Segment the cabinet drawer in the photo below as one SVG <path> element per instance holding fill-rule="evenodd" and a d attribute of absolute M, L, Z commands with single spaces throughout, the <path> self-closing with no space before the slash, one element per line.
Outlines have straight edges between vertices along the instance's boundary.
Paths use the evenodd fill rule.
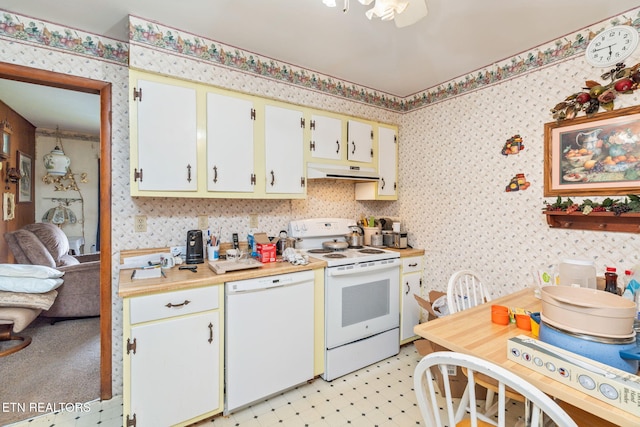
<path fill-rule="evenodd" d="M 164 293 L 146 296 L 131 298 L 130 305 L 130 322 L 133 324 L 154 320 L 215 309 L 219 308 L 219 290 L 218 286 L 211 286 Z"/>
<path fill-rule="evenodd" d="M 414 272 L 421 271 L 422 267 L 422 257 L 411 257 L 402 259 L 402 274 Z"/>

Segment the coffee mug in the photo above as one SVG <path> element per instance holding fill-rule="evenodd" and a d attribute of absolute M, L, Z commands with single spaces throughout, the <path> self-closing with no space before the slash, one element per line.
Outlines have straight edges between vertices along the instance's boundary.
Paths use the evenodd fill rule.
<path fill-rule="evenodd" d="M 161 267 L 166 269 L 174 267 L 176 265 L 174 257 L 162 257 L 161 260 Z"/>
<path fill-rule="evenodd" d="M 229 260 L 234 260 L 238 259 L 240 255 L 240 251 L 236 249 L 229 249 L 227 250 L 226 251 L 226 259 Z"/>

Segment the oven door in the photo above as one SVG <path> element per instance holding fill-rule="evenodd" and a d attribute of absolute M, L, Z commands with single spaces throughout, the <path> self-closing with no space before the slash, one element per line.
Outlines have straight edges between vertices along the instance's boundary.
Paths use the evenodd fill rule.
<path fill-rule="evenodd" d="M 325 280 L 325 304 L 326 348 L 330 349 L 386 331 L 399 327 L 399 258 L 359 264 L 327 268 Z"/>

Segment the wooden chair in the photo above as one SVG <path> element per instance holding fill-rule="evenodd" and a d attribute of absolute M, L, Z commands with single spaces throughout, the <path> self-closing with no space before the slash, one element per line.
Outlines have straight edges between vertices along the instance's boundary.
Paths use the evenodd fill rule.
<path fill-rule="evenodd" d="M 446 351 L 433 353 L 426 356 L 419 362 L 414 371 L 414 388 L 418 404 L 427 427 L 462 426 L 484 427 L 496 425 L 500 427 L 507 427 L 506 413 L 507 391 L 509 389 L 525 397 L 522 416 L 527 426 L 543 426 L 546 421 L 550 420 L 560 427 L 577 427 L 577 425 L 562 408 L 548 396 L 528 382 L 506 369 L 480 358 L 455 352 Z M 475 393 L 478 373 L 495 381 L 497 385 L 497 420 L 485 416 L 477 411 L 477 403 Z M 466 369 L 468 382 L 465 393 L 469 403 L 469 412 L 465 419 L 458 422 L 448 422 L 456 419 L 456 401 L 451 396 L 451 389 L 449 381 L 449 371 L 452 366 Z M 430 369 L 437 369 L 442 373 L 444 390 L 440 391 Z M 512 415 L 516 406 L 510 406 L 509 411 Z M 465 395 L 458 405 L 464 405 Z"/>

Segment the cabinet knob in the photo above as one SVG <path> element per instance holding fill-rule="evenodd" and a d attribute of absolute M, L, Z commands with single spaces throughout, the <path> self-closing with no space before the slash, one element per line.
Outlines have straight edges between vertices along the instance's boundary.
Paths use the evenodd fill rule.
<path fill-rule="evenodd" d="M 340 144 L 339 140 L 336 141 L 337 147 L 336 153 L 339 154 L 340 150 Z"/>
<path fill-rule="evenodd" d="M 270 185 L 273 186 L 274 186 L 275 182 L 275 175 L 273 170 L 270 172 L 271 176 L 271 181 Z"/>
<path fill-rule="evenodd" d="M 355 154 L 356 146 L 355 142 L 353 140 L 352 143 L 352 147 L 353 145 L 352 154 Z"/>
<path fill-rule="evenodd" d="M 214 175 L 213 180 L 214 183 L 217 183 L 218 177 L 217 168 L 215 165 L 213 168 Z"/>
<path fill-rule="evenodd" d="M 189 163 L 187 166 L 187 181 L 190 183 L 192 179 L 191 178 L 191 166 Z"/>

